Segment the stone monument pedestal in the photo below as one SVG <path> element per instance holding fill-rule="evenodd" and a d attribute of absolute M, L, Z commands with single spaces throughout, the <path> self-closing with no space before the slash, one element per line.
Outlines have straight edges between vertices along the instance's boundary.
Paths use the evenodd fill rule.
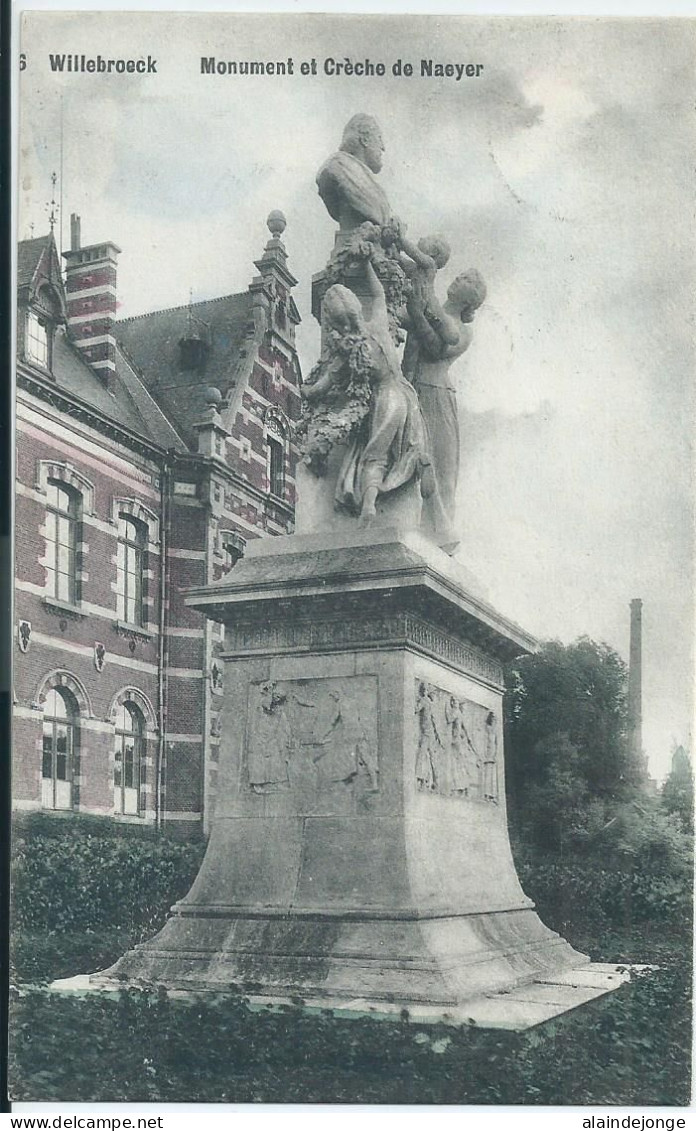
<path fill-rule="evenodd" d="M 597 971 L 561 937 L 543 925 L 519 884 L 510 850 L 506 821 L 501 713 L 502 662 L 534 647 L 533 639 L 478 598 L 453 561 L 416 535 L 372 528 L 362 531 L 299 535 L 253 542 L 243 560 L 220 583 L 190 592 L 188 603 L 226 624 L 225 693 L 217 802 L 208 850 L 198 877 L 159 935 L 122 957 L 112 969 L 85 979 L 94 988 L 146 983 L 193 991 L 240 989 L 265 1001 L 301 998 L 321 1006 L 397 1013 L 404 1008 L 423 1020 L 456 1019 L 525 1027 L 510 1011 L 510 992 L 536 984 L 544 1019 L 611 988 L 612 970 Z M 539 984 L 556 986 L 551 1009 Z M 583 989 L 572 996 L 578 969 Z"/>

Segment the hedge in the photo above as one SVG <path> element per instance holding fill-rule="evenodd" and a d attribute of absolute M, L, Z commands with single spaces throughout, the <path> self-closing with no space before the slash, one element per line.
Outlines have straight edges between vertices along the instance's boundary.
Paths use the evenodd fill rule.
<path fill-rule="evenodd" d="M 553 857 L 518 862 L 517 869 L 524 890 L 535 902 L 541 918 L 560 933 L 591 925 L 596 932 L 611 930 L 628 930 L 653 923 L 668 931 L 691 938 L 692 929 L 693 880 L 691 875 L 647 875 L 638 870 L 610 868 L 593 861 L 561 861 Z"/>
<path fill-rule="evenodd" d="M 73 933 L 118 929 L 138 933 L 155 930 L 162 924 L 172 903 L 187 893 L 204 855 L 203 842 L 183 843 L 169 836 L 93 820 L 51 821 L 46 819 L 20 824 L 15 833 L 13 857 L 14 927 L 21 930 Z M 561 932 L 574 924 L 594 923 L 598 929 L 628 928 L 638 923 L 656 922 L 678 932 L 691 931 L 692 874 L 647 874 L 637 868 L 612 868 L 591 859 L 563 860 L 552 856 L 518 860 L 518 870 L 524 890 L 537 904 L 541 917 Z"/>
<path fill-rule="evenodd" d="M 156 930 L 163 922 L 172 903 L 187 893 L 200 866 L 205 847 L 202 842 L 184 843 L 165 834 L 156 835 L 130 826 L 116 826 L 112 823 L 76 819 L 61 821 L 22 821 L 14 829 L 12 859 L 12 918 L 14 931 L 84 933 L 113 928 L 135 932 Z"/>

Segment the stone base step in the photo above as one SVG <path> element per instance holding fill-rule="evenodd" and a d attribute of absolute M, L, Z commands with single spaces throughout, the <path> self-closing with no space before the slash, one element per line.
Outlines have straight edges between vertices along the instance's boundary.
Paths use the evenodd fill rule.
<path fill-rule="evenodd" d="M 478 1028 L 524 1031 L 550 1021 L 614 991 L 629 980 L 631 971 L 656 969 L 650 966 L 620 965 L 595 963 L 561 973 L 547 980 L 534 981 L 509 990 L 480 995 L 449 1009 L 421 1004 L 413 1005 L 406 1012 L 400 1003 L 374 1002 L 366 998 L 343 999 L 321 998 L 303 1000 L 301 1008 L 309 1014 L 332 1011 L 342 1018 L 363 1018 L 367 1016 L 377 1020 L 394 1021 L 408 1020 L 411 1024 L 428 1025 L 444 1024 L 455 1027 L 470 1026 Z M 119 992 L 119 985 L 98 986 L 89 974 L 52 982 L 51 990 L 57 993 L 81 996 Z M 245 995 L 252 1010 L 271 1010 L 298 1004 L 298 1000 L 275 995 Z M 175 989 L 168 992 L 172 998 L 186 999 L 202 996 L 186 990 Z M 210 994 L 218 1001 L 225 994 L 213 990 Z"/>

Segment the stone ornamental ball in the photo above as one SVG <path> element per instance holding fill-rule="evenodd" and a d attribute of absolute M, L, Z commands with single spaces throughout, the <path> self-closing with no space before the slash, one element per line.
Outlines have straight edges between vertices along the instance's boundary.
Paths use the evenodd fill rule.
<path fill-rule="evenodd" d="M 222 400 L 222 395 L 219 389 L 209 385 L 205 390 L 205 400 L 207 405 L 211 405 L 216 407 L 219 406 Z"/>
<path fill-rule="evenodd" d="M 267 219 L 267 226 L 274 237 L 279 237 L 284 231 L 287 225 L 287 221 L 282 211 L 276 210 L 272 210 Z"/>

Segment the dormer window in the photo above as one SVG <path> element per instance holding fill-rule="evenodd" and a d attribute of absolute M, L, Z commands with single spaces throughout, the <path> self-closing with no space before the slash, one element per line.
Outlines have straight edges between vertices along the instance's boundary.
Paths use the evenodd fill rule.
<path fill-rule="evenodd" d="M 26 353 L 28 359 L 46 369 L 50 369 L 50 343 L 49 326 L 47 320 L 32 311 L 28 311 L 27 315 L 26 338 Z"/>
<path fill-rule="evenodd" d="M 24 353 L 27 360 L 43 369 L 51 371 L 52 366 L 53 339 L 57 324 L 63 321 L 60 298 L 51 284 L 43 283 L 38 289 L 31 299 L 26 314 L 24 341 Z"/>
<path fill-rule="evenodd" d="M 179 340 L 180 360 L 180 367 L 185 370 L 202 371 L 205 367 L 208 350 L 207 343 L 203 337 L 194 331 Z"/>

